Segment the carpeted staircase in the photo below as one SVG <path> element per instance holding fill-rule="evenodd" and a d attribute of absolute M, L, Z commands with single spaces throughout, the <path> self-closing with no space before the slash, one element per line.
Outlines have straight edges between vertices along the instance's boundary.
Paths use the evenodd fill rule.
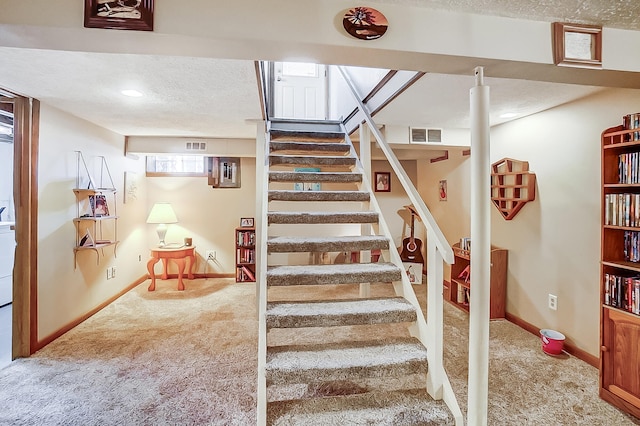
<path fill-rule="evenodd" d="M 346 142 L 340 122 L 311 122 L 273 121 L 269 130 L 267 240 L 268 265 L 266 273 L 267 296 L 266 315 L 266 359 L 264 363 L 264 381 L 267 387 L 266 423 L 276 425 L 338 425 L 351 424 L 404 425 L 455 424 L 454 417 L 442 400 L 435 401 L 426 393 L 427 348 L 406 330 L 418 320 L 416 306 L 401 296 L 370 296 L 371 285 L 389 288 L 402 281 L 403 267 L 382 259 L 389 259 L 390 240 L 380 235 L 364 235 L 362 224 L 368 224 L 376 234 L 379 214 L 369 210 L 371 194 L 359 170 L 352 146 Z M 331 299 L 331 286 L 362 286 L 361 294 L 368 296 L 345 299 Z M 352 327 L 359 338 L 347 341 L 331 340 L 330 327 Z M 326 300 L 309 300 L 307 286 L 326 286 Z M 321 183 L 322 191 L 292 190 L 294 183 Z M 300 344 L 297 338 L 304 330 L 318 330 L 312 343 Z M 304 394 L 286 398 L 282 388 L 306 386 Z M 372 250 L 382 252 L 381 260 L 375 263 L 357 261 L 366 258 Z M 271 337 L 275 331 L 288 337 L 275 345 Z M 344 263 L 334 263 L 336 254 L 343 254 Z M 279 297 L 272 296 L 277 288 Z M 298 172 L 293 168 L 307 168 Z"/>

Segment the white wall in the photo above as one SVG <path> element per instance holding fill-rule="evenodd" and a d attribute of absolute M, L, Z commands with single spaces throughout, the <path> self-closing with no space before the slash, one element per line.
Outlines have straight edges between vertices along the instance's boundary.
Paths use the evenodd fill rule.
<path fill-rule="evenodd" d="M 255 158 L 243 157 L 241 161 L 241 188 L 213 188 L 207 184 L 207 177 L 153 177 L 145 178 L 147 191 L 145 197 L 146 210 L 145 217 L 155 202 L 170 202 L 175 210 L 179 223 L 169 225 L 165 240 L 169 243 L 174 242 L 182 243 L 185 237 L 191 237 L 196 248 L 197 262 L 193 272 L 215 274 L 235 274 L 235 228 L 240 226 L 240 217 L 255 217 L 255 184 L 256 180 L 255 169 Z M 152 247 L 158 243 L 156 225 L 145 225 L 145 247 Z M 206 250 L 216 250 L 217 262 L 205 261 Z M 170 272 L 176 272 L 175 266 L 170 262 Z M 160 272 L 161 263 L 157 263 L 155 272 Z"/>
<path fill-rule="evenodd" d="M 134 171 L 142 173 L 142 163 L 124 157 L 124 137 L 115 134 L 42 103 L 41 110 L 38 182 L 38 337 L 41 340 L 77 319 L 125 288 L 146 273 L 144 263 L 138 262 L 138 254 L 146 254 L 145 206 L 141 203 L 122 204 L 124 171 Z M 100 264 L 96 265 L 96 255 L 92 250 L 78 253 L 77 266 L 74 270 L 75 228 L 73 222 L 76 212 L 75 196 L 73 191 L 76 181 L 76 150 L 81 150 L 90 168 L 97 164 L 98 156 L 105 156 L 117 190 L 118 235 L 121 242 L 117 248 L 117 258 L 111 248 L 104 249 L 104 256 L 100 256 Z M 116 278 L 107 281 L 106 267 L 116 267 Z"/>
<path fill-rule="evenodd" d="M 600 135 L 603 130 L 622 123 L 622 115 L 637 111 L 640 94 L 637 90 L 607 90 L 582 100 L 496 127 L 491 129 L 491 163 L 505 157 L 528 161 L 531 170 L 537 177 L 536 200 L 527 204 L 512 221 L 506 221 L 492 206 L 492 244 L 509 250 L 507 301 L 508 312 L 540 328 L 553 328 L 565 333 L 569 342 L 595 356 L 599 356 L 599 285 L 600 233 Z M 421 163 L 419 169 L 420 191 L 450 242 L 469 235 L 469 161 L 455 157 L 446 162 L 431 164 Z M 448 201 L 438 203 L 436 191 L 438 179 L 448 179 Z M 558 311 L 552 311 L 546 306 L 549 292 L 558 296 Z"/>

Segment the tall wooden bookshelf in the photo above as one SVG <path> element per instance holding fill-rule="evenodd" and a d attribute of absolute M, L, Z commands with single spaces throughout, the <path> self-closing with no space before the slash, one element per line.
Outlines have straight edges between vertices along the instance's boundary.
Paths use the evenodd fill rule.
<path fill-rule="evenodd" d="M 469 311 L 469 301 L 472 296 L 470 268 L 471 251 L 460 248 L 460 243 L 456 243 L 452 247 L 454 254 L 454 262 L 451 267 L 451 274 L 448 293 L 445 290 L 445 299 L 455 306 L 467 312 Z M 506 296 L 507 264 L 508 251 L 504 249 L 492 246 L 490 255 L 491 259 L 490 284 L 490 319 L 505 318 Z"/>
<path fill-rule="evenodd" d="M 236 241 L 235 245 L 236 253 L 236 282 L 255 282 L 255 271 L 256 267 L 255 263 L 256 259 L 256 241 L 255 228 L 241 227 L 236 229 Z"/>
<path fill-rule="evenodd" d="M 622 125 L 606 129 L 602 134 L 602 150 L 601 273 L 600 279 L 601 317 L 600 398 L 635 416 L 640 418 L 640 114 L 631 114 L 624 117 Z"/>

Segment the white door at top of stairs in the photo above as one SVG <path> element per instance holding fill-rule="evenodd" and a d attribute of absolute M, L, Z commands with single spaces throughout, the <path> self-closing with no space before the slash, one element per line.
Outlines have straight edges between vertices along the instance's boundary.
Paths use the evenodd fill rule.
<path fill-rule="evenodd" d="M 275 118 L 308 119 L 322 120 L 326 119 L 327 109 L 327 87 L 326 66 L 310 63 L 298 63 L 276 62 L 274 66 L 274 110 Z"/>

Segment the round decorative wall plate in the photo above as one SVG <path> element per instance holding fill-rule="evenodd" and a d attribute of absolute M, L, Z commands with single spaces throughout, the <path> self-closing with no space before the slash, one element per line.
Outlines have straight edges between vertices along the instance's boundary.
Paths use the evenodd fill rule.
<path fill-rule="evenodd" d="M 343 25 L 348 34 L 356 38 L 364 40 L 371 40 L 379 38 L 387 32 L 388 22 L 385 16 L 378 10 L 366 7 L 355 7 L 347 11 L 343 18 Z"/>

